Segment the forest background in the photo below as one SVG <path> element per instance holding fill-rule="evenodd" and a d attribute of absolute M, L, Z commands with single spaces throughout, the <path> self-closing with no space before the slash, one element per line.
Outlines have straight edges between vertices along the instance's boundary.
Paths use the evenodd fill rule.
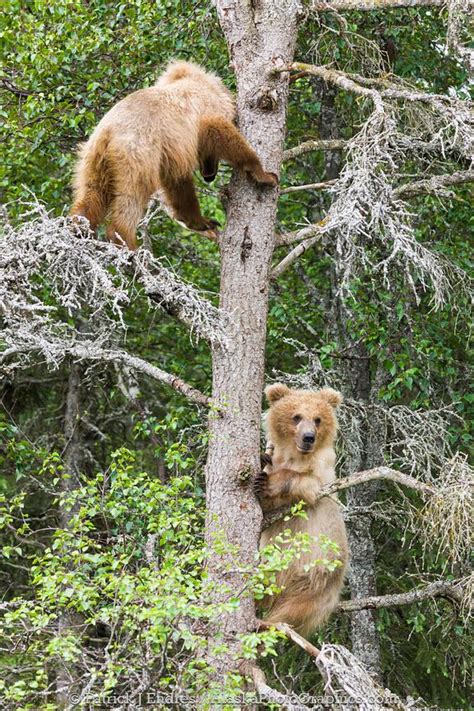
<path fill-rule="evenodd" d="M 211 393 L 211 357 L 205 340 L 152 302 L 140 282 L 114 283 L 123 256 L 103 258 L 113 284 L 109 301 L 100 307 L 111 341 L 102 347 L 125 357 L 87 357 L 71 350 L 13 347 L 8 319 L 1 321 L 0 480 L 3 557 L 0 572 L 4 616 L 1 648 L 3 704 L 7 708 L 58 708 L 65 702 L 61 692 L 80 677 L 79 694 L 127 692 L 132 700 L 148 689 L 177 690 L 196 695 L 209 681 L 198 651 L 203 637 L 183 620 L 208 621 L 217 611 L 203 601 L 204 470 L 208 441 L 206 399 L 188 398 L 159 374 L 172 374 L 208 397 Z M 432 485 L 467 478 L 466 456 L 473 442 L 469 426 L 469 299 L 465 283 L 473 221 L 471 188 L 466 178 L 451 186 L 407 192 L 407 204 L 417 242 L 439 258 L 444 269 L 411 273 L 411 282 L 394 260 L 387 270 L 373 268 L 382 247 L 365 240 L 365 256 L 349 274 L 345 291 L 339 288 L 348 263 L 329 234 L 270 284 L 265 380 L 312 388 L 330 385 L 344 392 L 339 447 L 339 474 L 346 475 L 386 464 Z M 0 21 L 4 65 L 0 73 L 3 164 L 0 180 L 6 240 L 30 220 L 48 229 L 49 220 L 67 214 L 75 149 L 114 102 L 136 89 L 150 85 L 171 57 L 190 59 L 217 73 L 232 90 L 236 82 L 216 11 L 209 2 L 38 2 L 10 2 Z M 466 499 L 454 527 L 445 532 L 439 520 L 420 515 L 426 503 L 415 489 L 377 482 L 342 495 L 354 561 L 343 598 L 403 594 L 441 582 L 442 594 L 406 604 L 401 598 L 376 610 L 341 608 L 313 640 L 316 647 L 327 641 L 346 646 L 390 689 L 402 697 L 422 697 L 428 706 L 467 708 L 472 659 L 466 625 L 466 602 L 457 585 L 468 577 Z M 417 90 L 468 99 L 468 68 L 455 52 L 446 51 L 447 9 L 428 6 L 385 10 L 311 13 L 298 31 L 297 61 L 377 78 L 395 75 Z M 305 75 L 290 83 L 285 149 L 313 139 L 320 148 L 284 156 L 276 231 L 281 234 L 323 220 L 331 201 L 330 189 L 342 171 L 346 142 L 357 134 L 369 114 L 363 98 L 317 76 Z M 154 201 L 140 229 L 143 243 L 163 265 L 218 306 L 220 252 L 213 242 L 179 227 Z M 322 682 L 312 659 L 279 636 L 268 635 L 262 661 L 270 684 L 282 693 L 322 693 Z M 58 321 L 79 334 L 94 330 L 94 301 L 62 303 L 51 270 L 31 279 L 43 303 L 57 309 Z M 469 170 L 468 161 L 447 151 L 423 162 L 415 153 L 404 157 L 404 185 L 431 176 Z M 197 179 L 203 212 L 224 224 L 230 169 L 223 166 L 212 187 Z M 249 660 L 261 652 L 256 634 L 242 640 Z M 229 694 L 239 692 L 238 674 L 227 680 Z M 128 293 L 116 314 L 113 301 L 120 290 Z M 312 189 L 284 192 L 287 187 L 317 183 Z M 406 111 L 405 124 L 425 120 Z M 230 598 L 219 613 L 239 602 Z"/>

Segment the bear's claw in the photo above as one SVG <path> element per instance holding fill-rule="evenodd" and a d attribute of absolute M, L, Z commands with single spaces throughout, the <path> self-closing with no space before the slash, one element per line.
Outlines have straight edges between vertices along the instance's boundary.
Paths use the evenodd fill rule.
<path fill-rule="evenodd" d="M 262 468 L 268 465 L 272 466 L 272 457 L 268 454 L 265 452 L 260 455 L 260 460 Z"/>
<path fill-rule="evenodd" d="M 265 489 L 267 485 L 268 481 L 268 476 L 265 471 L 261 471 L 256 475 L 253 486 L 254 492 L 259 497 Z"/>

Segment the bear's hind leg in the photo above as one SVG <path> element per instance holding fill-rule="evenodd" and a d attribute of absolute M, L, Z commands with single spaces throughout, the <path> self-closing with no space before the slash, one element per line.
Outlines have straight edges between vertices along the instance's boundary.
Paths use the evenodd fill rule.
<path fill-rule="evenodd" d="M 174 219 L 185 224 L 188 229 L 195 231 L 214 231 L 218 223 L 202 215 L 195 190 L 192 176 L 188 176 L 180 178 L 173 178 L 163 173 L 160 177 L 160 186 L 164 191 L 167 202 L 173 213 Z"/>
<path fill-rule="evenodd" d="M 105 196 L 101 193 L 99 189 L 92 185 L 87 185 L 84 189 L 76 191 L 75 200 L 70 212 L 71 216 L 76 217 L 84 217 L 88 220 L 91 232 L 95 233 L 98 227 L 104 220 L 107 208 Z"/>
<path fill-rule="evenodd" d="M 107 239 L 116 244 L 122 246 L 124 242 L 128 248 L 133 251 L 136 249 L 136 228 L 144 212 L 146 205 L 138 201 L 134 194 L 116 194 L 113 199 L 110 212 L 109 221 L 106 232 Z"/>

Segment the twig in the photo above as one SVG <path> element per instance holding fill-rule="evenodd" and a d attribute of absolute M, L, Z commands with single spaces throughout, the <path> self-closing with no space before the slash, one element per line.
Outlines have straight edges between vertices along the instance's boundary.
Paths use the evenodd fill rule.
<path fill-rule="evenodd" d="M 272 703 L 276 703 L 280 705 L 288 711 L 309 711 L 309 707 L 302 704 L 296 704 L 286 695 L 268 686 L 264 672 L 256 666 L 252 666 L 251 671 L 251 675 L 253 680 L 254 686 L 260 701 L 265 700 Z"/>

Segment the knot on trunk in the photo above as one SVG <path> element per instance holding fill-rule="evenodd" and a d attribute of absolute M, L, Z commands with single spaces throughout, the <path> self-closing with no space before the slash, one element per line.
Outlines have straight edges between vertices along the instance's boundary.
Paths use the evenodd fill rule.
<path fill-rule="evenodd" d="M 271 112 L 276 110 L 278 106 L 278 95 L 276 89 L 272 88 L 269 86 L 264 86 L 255 93 L 249 100 L 249 107 L 252 109 L 256 109 L 265 112 Z"/>

